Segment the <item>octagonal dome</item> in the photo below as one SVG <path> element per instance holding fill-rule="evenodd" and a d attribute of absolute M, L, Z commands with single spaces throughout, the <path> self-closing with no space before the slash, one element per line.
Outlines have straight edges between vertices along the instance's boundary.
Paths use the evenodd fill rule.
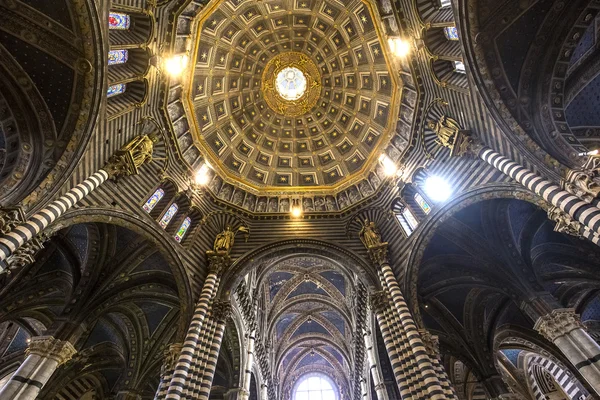
<path fill-rule="evenodd" d="M 234 0 L 214 0 L 198 17 L 198 29 L 192 56 L 195 64 L 188 77 L 184 95 L 188 115 L 193 115 L 191 132 L 203 155 L 224 181 L 256 194 L 307 193 L 335 193 L 366 177 L 376 164 L 380 154 L 394 133 L 399 111 L 400 83 L 388 56 L 376 9 L 369 1 L 351 0 L 343 3 L 335 1 L 293 0 L 262 2 Z M 288 88 L 284 95 L 277 90 L 284 85 Z"/>

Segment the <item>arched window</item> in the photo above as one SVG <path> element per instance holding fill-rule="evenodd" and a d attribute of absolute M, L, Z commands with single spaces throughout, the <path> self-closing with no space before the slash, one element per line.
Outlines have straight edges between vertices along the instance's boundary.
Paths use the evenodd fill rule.
<path fill-rule="evenodd" d="M 129 54 L 128 50 L 112 50 L 108 52 L 108 65 L 125 64 L 128 60 Z"/>
<path fill-rule="evenodd" d="M 459 61 L 454 61 L 454 71 L 458 73 L 465 74 L 466 74 L 466 68 L 463 62 Z"/>
<path fill-rule="evenodd" d="M 456 27 L 454 26 L 450 27 L 445 27 L 444 29 L 444 33 L 446 37 L 448 40 L 457 41 L 459 40 L 458 31 Z"/>
<path fill-rule="evenodd" d="M 427 201 L 422 197 L 420 193 L 416 192 L 418 193 L 415 193 L 414 198 L 417 203 L 423 211 L 425 214 L 429 214 L 431 212 L 431 208 Z"/>
<path fill-rule="evenodd" d="M 416 218 L 409 208 L 404 207 L 401 212 L 396 214 L 396 217 L 402 228 L 407 236 L 410 236 L 418 226 L 418 222 Z"/>
<path fill-rule="evenodd" d="M 116 96 L 122 94 L 126 91 L 126 84 L 122 83 L 118 84 L 117 84 L 109 86 L 107 92 L 107 96 L 108 98 Z"/>
<path fill-rule="evenodd" d="M 146 212 L 150 213 L 154 208 L 159 201 L 164 197 L 165 192 L 162 188 L 158 188 L 154 193 L 146 202 L 143 206 L 143 208 Z"/>
<path fill-rule="evenodd" d="M 109 29 L 114 30 L 126 30 L 130 28 L 131 22 L 130 16 L 126 14 L 122 13 L 114 12 L 109 12 Z"/>
<path fill-rule="evenodd" d="M 175 236 L 176 241 L 181 242 L 186 234 L 190 226 L 192 221 L 190 217 L 186 217 L 180 226 Z"/>
<path fill-rule="evenodd" d="M 166 228 L 174 216 L 177 212 L 179 207 L 176 203 L 173 203 L 165 213 L 159 222 L 159 224 L 163 229 L 167 229 Z"/>
<path fill-rule="evenodd" d="M 338 400 L 338 391 L 331 379 L 322 374 L 309 374 L 300 379 L 294 391 L 293 400 Z"/>

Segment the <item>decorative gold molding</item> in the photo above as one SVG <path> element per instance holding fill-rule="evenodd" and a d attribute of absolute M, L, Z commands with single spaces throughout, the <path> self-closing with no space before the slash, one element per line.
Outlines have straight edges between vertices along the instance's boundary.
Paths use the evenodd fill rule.
<path fill-rule="evenodd" d="M 268 62 L 263 72 L 261 80 L 262 90 L 265 100 L 269 106 L 276 112 L 289 117 L 295 117 L 306 114 L 314 107 L 319 99 L 321 88 L 321 75 L 318 68 L 315 64 L 308 56 L 298 52 L 287 52 L 276 56 Z M 282 97 L 279 93 L 276 86 L 276 81 L 279 73 L 286 68 L 295 68 L 301 71 L 306 79 L 306 90 L 304 94 L 296 100 L 288 100 Z"/>

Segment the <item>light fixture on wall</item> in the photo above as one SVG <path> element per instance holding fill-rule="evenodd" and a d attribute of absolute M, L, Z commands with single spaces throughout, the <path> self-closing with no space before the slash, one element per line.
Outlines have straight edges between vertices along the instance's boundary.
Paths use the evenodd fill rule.
<path fill-rule="evenodd" d="M 194 180 L 197 185 L 204 185 L 208 183 L 210 179 L 210 166 L 206 161 L 198 170 L 194 176 Z"/>
<path fill-rule="evenodd" d="M 398 171 L 398 168 L 396 164 L 387 154 L 384 153 L 379 156 L 379 161 L 383 167 L 385 175 L 387 176 L 391 176 L 395 175 Z"/>
<path fill-rule="evenodd" d="M 436 202 L 442 202 L 447 200 L 452 194 L 452 190 L 450 186 L 446 180 L 437 176 L 429 176 L 425 181 L 424 186 L 424 190 L 428 197 L 432 200 Z"/>
<path fill-rule="evenodd" d="M 172 78 L 176 78 L 180 76 L 187 69 L 189 62 L 189 55 L 186 53 L 176 53 L 178 54 L 166 55 L 154 55 L 150 60 L 150 64 L 154 66 L 160 73 L 165 73 Z"/>
<path fill-rule="evenodd" d="M 291 216 L 294 218 L 299 218 L 302 216 L 303 212 L 302 207 L 300 204 L 300 200 L 298 199 L 292 199 L 292 203 L 290 209 Z"/>
<path fill-rule="evenodd" d="M 388 45 L 392 54 L 393 54 L 397 57 L 403 58 L 409 55 L 411 51 L 411 45 L 409 41 L 403 38 L 399 37 L 388 37 Z"/>

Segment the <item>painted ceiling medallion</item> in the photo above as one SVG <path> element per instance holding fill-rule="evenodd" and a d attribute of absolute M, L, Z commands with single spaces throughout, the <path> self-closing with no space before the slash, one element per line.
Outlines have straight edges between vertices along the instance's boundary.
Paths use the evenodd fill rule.
<path fill-rule="evenodd" d="M 321 76 L 317 67 L 306 55 L 298 52 L 288 52 L 279 55 L 270 60 L 267 64 L 262 76 L 262 85 L 264 98 L 271 109 L 280 114 L 291 117 L 297 117 L 308 113 L 315 105 L 319 98 L 321 90 Z"/>

